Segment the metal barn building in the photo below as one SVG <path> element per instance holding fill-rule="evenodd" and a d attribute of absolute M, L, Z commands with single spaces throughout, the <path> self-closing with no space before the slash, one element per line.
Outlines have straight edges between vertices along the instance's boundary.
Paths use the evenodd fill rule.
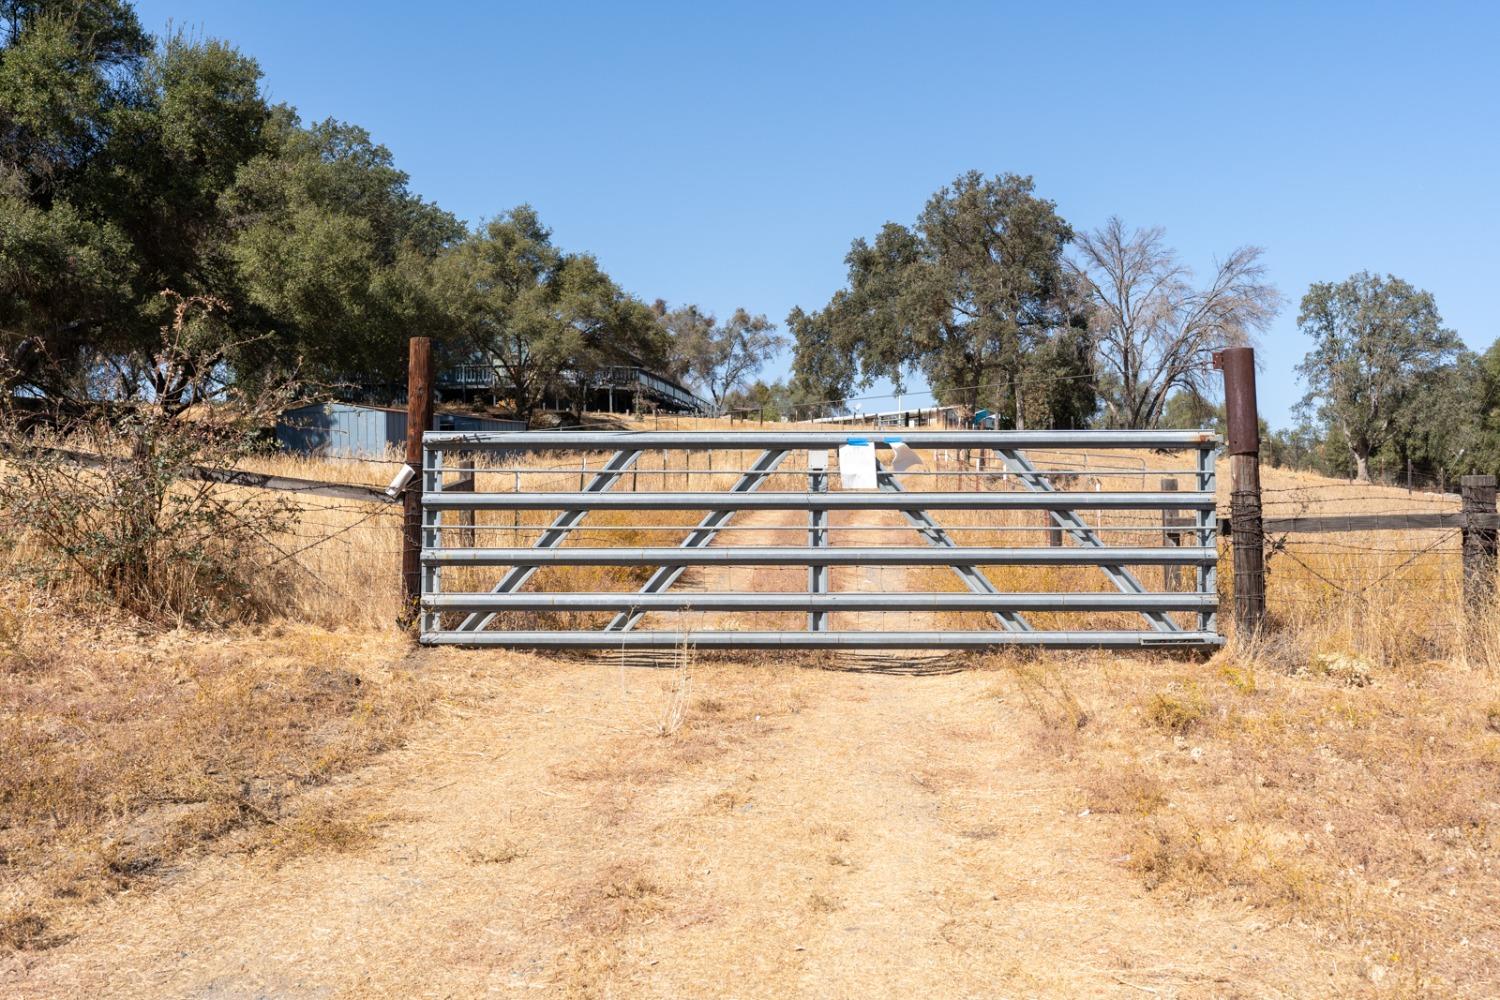
<path fill-rule="evenodd" d="M 338 402 L 308 404 L 286 410 L 279 417 L 276 428 L 277 443 L 287 451 L 313 455 L 364 458 L 383 458 L 392 450 L 404 450 L 407 427 L 406 410 Z M 435 412 L 432 430 L 453 431 L 523 431 L 527 429 L 525 421 L 488 418 L 464 414 Z"/>

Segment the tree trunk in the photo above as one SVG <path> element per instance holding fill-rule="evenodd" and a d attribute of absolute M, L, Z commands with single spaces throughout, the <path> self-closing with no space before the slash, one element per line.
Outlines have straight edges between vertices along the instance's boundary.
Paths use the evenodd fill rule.
<path fill-rule="evenodd" d="M 1356 482 L 1369 483 L 1368 459 L 1371 449 L 1367 437 L 1351 434 L 1347 421 L 1340 419 L 1339 426 L 1344 438 L 1344 443 L 1356 465 Z"/>

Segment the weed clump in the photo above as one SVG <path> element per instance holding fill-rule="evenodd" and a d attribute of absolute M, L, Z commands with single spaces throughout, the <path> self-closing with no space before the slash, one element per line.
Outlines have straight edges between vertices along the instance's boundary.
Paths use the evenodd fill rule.
<path fill-rule="evenodd" d="M 1145 817 L 1153 814 L 1167 804 L 1166 787 L 1160 779 L 1138 764 L 1119 771 L 1103 772 L 1096 775 L 1086 788 L 1087 806 L 1091 812 L 1129 815 Z"/>
<path fill-rule="evenodd" d="M 1155 728 L 1171 734 L 1186 735 L 1202 728 L 1210 717 L 1211 707 L 1196 688 L 1190 687 L 1181 692 L 1158 692 L 1149 699 L 1144 708 L 1145 719 Z"/>

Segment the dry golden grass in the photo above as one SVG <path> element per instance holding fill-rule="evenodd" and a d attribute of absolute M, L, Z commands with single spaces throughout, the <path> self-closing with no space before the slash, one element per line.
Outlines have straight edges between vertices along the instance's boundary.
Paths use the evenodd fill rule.
<path fill-rule="evenodd" d="M 350 846 L 362 835 L 354 818 L 301 811 L 298 795 L 399 742 L 402 731 L 430 704 L 434 689 L 395 664 L 403 647 L 396 635 L 335 633 L 298 626 L 277 627 L 255 634 L 144 633 L 117 620 L 80 621 L 54 608 L 28 603 L 25 591 L 10 587 L 0 637 L 0 859 L 0 944 L 20 949 L 46 946 L 52 910 L 69 901 L 91 901 L 170 871 L 182 858 L 230 834 L 238 850 L 271 850 L 287 857 L 314 846 Z"/>
<path fill-rule="evenodd" d="M 0 946 L 27 949 L 49 945 L 51 910 L 69 901 L 91 901 L 171 869 L 178 859 L 231 834 L 239 847 L 291 858 L 312 847 L 351 849 L 365 842 L 377 816 L 354 818 L 291 806 L 299 789 L 325 781 L 394 743 L 435 694 L 393 663 L 407 651 L 407 639 L 392 627 L 400 613 L 398 508 L 305 496 L 295 528 L 265 543 L 286 559 L 255 613 L 259 626 L 229 633 L 160 632 L 93 609 L 82 619 L 73 611 L 79 596 L 65 581 L 40 592 L 22 585 L 7 588 L 0 612 L 0 807 L 0 856 L 4 878 Z M 259 472 L 316 480 L 382 485 L 393 468 L 387 461 L 355 462 L 272 455 L 245 464 Z M 632 589 L 645 579 L 644 569 L 544 570 L 538 585 L 578 589 Z M 577 542 L 599 544 L 676 544 L 682 530 L 608 530 L 624 518 L 605 514 Z M 582 472 L 557 470 L 557 455 L 522 464 L 527 488 L 574 490 L 600 462 L 584 458 Z M 552 515 L 527 512 L 511 520 L 481 515 L 480 526 L 508 536 L 502 544 L 528 545 Z M 660 456 L 645 456 L 631 478 L 643 488 L 684 489 L 702 479 L 665 467 Z M 689 653 L 683 651 L 676 696 L 655 724 L 663 737 L 679 733 L 690 692 Z M 14 568 L 37 559 L 36 543 L 23 534 L 6 540 L 5 559 Z M 448 585 L 488 589 L 495 574 L 453 573 Z M 548 624 L 565 627 L 598 626 L 597 616 L 558 614 Z M 494 473 L 481 489 L 513 488 L 514 476 Z M 707 458 L 733 468 L 727 454 Z"/>
<path fill-rule="evenodd" d="M 306 975 L 333 995 L 411 995 L 437 976 L 455 996 L 524 986 L 560 996 L 846 993 L 926 995 L 1500 996 L 1500 866 L 1494 832 L 1500 816 L 1500 631 L 1459 615 L 1457 541 L 1437 531 L 1290 537 L 1270 555 L 1271 632 L 1214 656 L 1000 655 L 959 660 L 705 657 L 685 648 L 649 674 L 601 661 L 453 651 L 419 653 L 417 675 L 402 664 L 395 511 L 308 499 L 296 582 L 260 626 L 222 633 L 149 633 L 59 610 L 67 596 L 12 587 L 0 607 L 0 944 L 29 955 L 16 980 L 43 997 L 111 986 L 124 996 L 185 992 L 279 965 L 262 940 L 290 940 L 285 953 L 322 957 Z M 1457 500 L 1266 470 L 1268 515 L 1455 510 Z M 676 545 L 696 513 L 594 516 L 570 544 Z M 726 487 L 747 457 L 721 452 L 691 471 L 646 454 L 625 487 L 645 490 Z M 941 515 L 961 543 L 1046 544 L 1041 518 Z M 1101 488 L 1138 488 L 1184 466 L 1182 457 L 1130 453 L 1090 461 Z M 260 471 L 383 486 L 389 465 L 272 459 Z M 1096 572 L 991 568 L 996 584 L 1014 590 L 1106 590 Z M 804 570 L 688 573 L 680 589 L 800 589 Z M 744 515 L 719 544 L 802 544 L 799 518 Z M 946 569 L 835 577 L 836 589 L 958 589 Z M 545 570 L 536 583 L 558 589 L 633 590 L 641 570 Z M 308 911 L 355 939 L 373 918 L 383 945 L 355 964 L 303 927 Z M 527 546 L 550 515 L 479 515 L 479 533 Z M 922 544 L 872 522 L 842 521 L 833 544 Z M 576 490 L 581 474 L 568 456 L 536 456 L 533 482 Z M 135 885 L 162 886 L 106 921 L 78 905 Z M 686 616 L 676 621 L 716 626 L 800 628 L 800 616 Z M 499 571 L 448 571 L 444 590 L 489 589 Z M 1110 541 L 1153 540 L 1153 525 L 1107 514 L 1091 523 L 1128 528 Z M 518 617 L 528 627 L 596 628 L 599 615 Z M 406 740 L 410 745 L 343 787 L 329 781 Z M 770 489 L 802 489 L 806 470 L 794 456 Z M 911 490 L 957 487 L 953 455 L 940 478 L 910 478 Z M 408 887 L 397 911 L 363 905 L 396 883 Z M 939 627 L 989 628 L 982 616 L 949 615 Z M 1036 616 L 1043 627 L 1077 626 L 1075 616 Z M 1124 614 L 1088 626 L 1138 627 Z M 1018 488 L 982 474 L 980 488 Z M 263 905 L 271 883 L 285 908 Z M 1054 468 L 1073 458 L 1033 455 Z M 250 866 L 226 870 L 226 851 Z"/>
<path fill-rule="evenodd" d="M 1332 947 L 1350 952 L 1373 996 L 1480 996 L 1500 991 L 1500 926 L 1491 903 L 1500 896 L 1496 832 L 1500 827 L 1500 724 L 1496 720 L 1494 667 L 1417 657 L 1370 660 L 1352 652 L 1323 653 L 1338 632 L 1336 628 L 1306 637 L 1279 635 L 1260 647 L 1232 649 L 1201 665 L 1146 658 L 1041 659 L 1008 665 L 1034 713 L 1036 746 L 1064 761 L 1077 776 L 1080 806 L 1103 819 L 1123 862 L 1150 890 L 1179 900 L 1226 900 L 1322 929 Z M 1389 654 L 1405 642 L 1371 637 L 1362 646 Z M 1371 619 L 1369 631 L 1405 625 L 1399 617 L 1388 626 Z"/>
<path fill-rule="evenodd" d="M 1271 627 L 1256 643 L 1232 637 L 1229 649 L 1203 664 L 1148 657 L 1004 658 L 1010 681 L 1034 715 L 1036 744 L 1076 772 L 1081 808 L 1106 819 L 1124 862 L 1150 890 L 1186 901 L 1225 900 L 1321 928 L 1337 946 L 1350 949 L 1370 994 L 1384 996 L 1488 996 L 1500 991 L 1500 924 L 1489 913 L 1500 892 L 1494 831 L 1500 818 L 1500 719 L 1494 696 L 1500 641 L 1494 610 L 1470 616 L 1461 611 L 1462 578 L 1456 532 L 1389 531 L 1278 536 L 1273 531 L 1268 587 Z M 1266 517 L 1455 511 L 1458 497 L 1328 481 L 1308 474 L 1266 469 Z M 996 569 L 989 573 L 1003 589 L 1107 589 L 1096 576 L 1080 588 L 1077 574 Z M 927 570 L 923 580 L 934 589 L 959 589 L 951 574 Z M 1232 565 L 1224 561 L 1220 588 L 1227 621 Z M 1066 627 L 1064 616 L 1038 616 L 1040 627 Z M 954 616 L 957 627 L 981 627 L 979 616 Z M 976 531 L 968 537 L 998 540 L 1016 533 Z M 1150 544 L 1126 531 L 1112 538 Z"/>

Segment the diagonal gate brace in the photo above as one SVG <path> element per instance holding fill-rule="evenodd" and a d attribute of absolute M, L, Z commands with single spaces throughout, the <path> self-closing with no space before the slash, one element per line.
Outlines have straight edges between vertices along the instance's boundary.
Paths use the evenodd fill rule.
<path fill-rule="evenodd" d="M 924 509 L 903 509 L 901 512 L 907 520 L 932 546 L 952 548 L 955 544 L 951 537 Z M 982 594 L 996 594 L 1001 593 L 978 566 L 954 564 L 951 568 L 972 592 Z M 996 611 L 995 616 L 1007 631 L 1026 632 L 1034 629 L 1018 611 Z M 892 472 L 886 470 L 883 463 L 877 463 L 878 483 L 880 490 L 886 492 L 906 492 Z"/>
<path fill-rule="evenodd" d="M 1019 449 L 996 449 L 1009 470 L 1032 492 L 1056 492 L 1056 488 L 1048 477 L 1037 470 Z M 1103 547 L 1103 541 L 1074 510 L 1049 511 L 1050 518 L 1058 527 L 1068 531 L 1071 536 L 1082 545 L 1093 547 Z M 1147 593 L 1147 589 L 1126 567 L 1119 565 L 1100 565 L 1102 570 L 1121 592 L 1137 594 Z M 1163 612 L 1141 611 L 1142 615 L 1153 628 L 1162 632 L 1182 632 L 1181 627 Z"/>
<path fill-rule="evenodd" d="M 634 463 L 641 453 L 637 450 L 622 450 L 614 453 L 598 473 L 594 475 L 582 492 L 587 493 L 601 493 L 609 490 Z M 588 510 L 572 509 L 561 512 L 535 542 L 534 548 L 554 548 L 562 544 L 569 532 L 587 516 Z M 491 591 L 496 594 L 512 593 L 520 589 L 539 567 L 533 565 L 512 567 Z M 455 630 L 460 632 L 481 631 L 494 619 L 494 613 L 472 613 L 464 618 Z"/>
<path fill-rule="evenodd" d="M 782 450 L 765 450 L 730 490 L 730 494 L 754 492 L 775 471 L 788 452 Z M 733 510 L 714 510 L 703 517 L 698 527 L 680 544 L 680 548 L 703 548 L 711 544 L 721 527 L 727 524 L 737 512 Z M 686 567 L 682 565 L 665 565 L 657 568 L 640 590 L 640 594 L 652 594 L 667 591 L 681 577 Z M 617 614 L 604 631 L 628 631 L 640 622 L 646 612 L 633 610 Z"/>

